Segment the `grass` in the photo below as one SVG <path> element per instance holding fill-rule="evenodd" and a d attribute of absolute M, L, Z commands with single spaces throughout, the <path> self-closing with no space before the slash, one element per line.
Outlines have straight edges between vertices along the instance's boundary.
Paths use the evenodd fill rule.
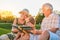
<path fill-rule="evenodd" d="M 1 28 L 0 29 L 0 35 L 4 34 L 9 33 L 12 31 L 7 29 Z"/>
<path fill-rule="evenodd" d="M 10 23 L 0 23 L 0 28 L 2 28 L 10 30 L 12 28 L 12 24 Z"/>
<path fill-rule="evenodd" d="M 11 23 L 0 23 L 0 35 L 5 34 L 11 32 L 11 27 L 12 29 Z"/>

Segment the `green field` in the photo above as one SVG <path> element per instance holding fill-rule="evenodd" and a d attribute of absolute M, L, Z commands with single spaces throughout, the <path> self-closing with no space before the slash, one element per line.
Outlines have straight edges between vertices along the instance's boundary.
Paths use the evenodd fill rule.
<path fill-rule="evenodd" d="M 0 35 L 4 34 L 9 33 L 11 32 L 12 24 L 13 23 L 0 23 Z M 40 28 L 38 24 L 36 24 L 36 29 L 39 29 Z"/>
<path fill-rule="evenodd" d="M 13 24 L 9 23 L 0 23 L 0 35 L 8 33 L 12 32 L 11 31 L 12 26 L 11 25 Z"/>

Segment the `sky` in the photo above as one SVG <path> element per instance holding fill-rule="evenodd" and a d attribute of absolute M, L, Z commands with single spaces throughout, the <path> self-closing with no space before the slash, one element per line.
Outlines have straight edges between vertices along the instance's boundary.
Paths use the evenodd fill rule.
<path fill-rule="evenodd" d="M 26 8 L 31 12 L 29 13 L 33 16 L 37 15 L 38 12 L 41 7 L 42 9 L 42 5 L 45 3 L 49 3 L 53 5 L 54 10 L 59 10 L 60 12 L 60 0 L 0 0 L 0 10 L 7 10 L 12 11 L 14 15 L 19 16 L 18 12 L 24 9 L 25 8 Z"/>

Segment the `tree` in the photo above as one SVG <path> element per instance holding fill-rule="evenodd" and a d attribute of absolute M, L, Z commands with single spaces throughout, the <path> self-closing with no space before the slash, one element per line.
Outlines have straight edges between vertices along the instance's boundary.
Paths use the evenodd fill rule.
<path fill-rule="evenodd" d="M 36 17 L 35 18 L 37 24 L 41 23 L 43 18 L 44 18 L 44 16 L 42 12 L 41 13 L 41 9 L 40 9 Z"/>
<path fill-rule="evenodd" d="M 8 22 L 13 22 L 14 18 L 15 18 L 11 11 L 5 11 L 7 10 L 3 11 L 0 11 L 1 16 L 1 20 L 0 21 L 5 22 L 5 23 Z"/>

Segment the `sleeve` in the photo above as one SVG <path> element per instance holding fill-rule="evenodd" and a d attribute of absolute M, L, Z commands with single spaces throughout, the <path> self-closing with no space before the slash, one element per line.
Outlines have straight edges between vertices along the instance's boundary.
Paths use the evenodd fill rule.
<path fill-rule="evenodd" d="M 51 26 L 55 28 L 59 28 L 60 26 L 60 16 L 56 15 L 52 17 L 52 21 Z"/>

